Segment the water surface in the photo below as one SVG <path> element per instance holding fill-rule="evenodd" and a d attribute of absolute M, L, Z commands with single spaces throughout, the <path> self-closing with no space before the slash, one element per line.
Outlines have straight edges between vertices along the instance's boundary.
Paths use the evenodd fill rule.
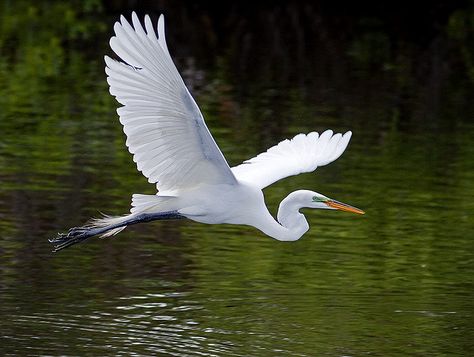
<path fill-rule="evenodd" d="M 235 41 L 210 61 L 207 53 L 188 54 L 195 46 L 169 29 L 178 64 L 191 88 L 212 132 L 231 166 L 296 133 L 317 130 L 353 131 L 353 138 L 342 158 L 314 173 L 286 179 L 265 190 L 266 200 L 273 213 L 287 193 L 305 187 L 366 210 L 365 217 L 330 211 L 304 210 L 312 229 L 300 240 L 291 244 L 274 241 L 251 227 L 224 225 L 209 226 L 188 221 L 152 223 L 131 227 L 113 239 L 94 239 L 53 255 L 47 239 L 102 212 L 119 215 L 128 211 L 132 193 L 152 193 L 154 188 L 137 171 L 124 145 L 124 137 L 115 112 L 117 104 L 108 93 L 102 61 L 112 21 L 92 19 L 87 25 L 100 23 L 96 39 L 82 39 L 95 45 L 86 49 L 57 40 L 62 32 L 54 28 L 46 32 L 27 27 L 24 37 L 15 38 L 3 33 L 0 71 L 0 350 L 3 355 L 161 355 L 257 356 L 472 355 L 474 351 L 474 220 L 474 169 L 472 83 L 463 65 L 433 60 L 433 67 L 417 79 L 406 65 L 443 52 L 451 42 L 440 42 L 440 48 L 413 51 L 407 48 L 385 55 L 374 64 L 364 62 L 367 42 L 385 41 L 379 34 L 350 43 L 336 42 L 332 52 L 324 51 L 328 43 L 306 44 L 303 62 L 298 62 L 295 52 L 269 55 L 271 67 L 261 53 L 272 53 L 274 44 L 263 42 L 255 57 L 237 56 L 240 34 L 228 34 Z M 329 61 L 343 46 L 344 62 Z M 3 10 L 4 21 L 14 15 Z M 297 63 L 287 67 L 280 59 Z"/>

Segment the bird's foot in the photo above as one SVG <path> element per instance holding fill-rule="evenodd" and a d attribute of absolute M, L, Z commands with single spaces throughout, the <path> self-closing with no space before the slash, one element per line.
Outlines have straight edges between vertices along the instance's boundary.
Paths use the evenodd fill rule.
<path fill-rule="evenodd" d="M 72 245 L 79 243 L 93 235 L 90 228 L 80 227 L 73 227 L 66 233 L 58 233 L 57 237 L 49 239 L 50 243 L 54 244 L 53 252 L 57 252 Z"/>

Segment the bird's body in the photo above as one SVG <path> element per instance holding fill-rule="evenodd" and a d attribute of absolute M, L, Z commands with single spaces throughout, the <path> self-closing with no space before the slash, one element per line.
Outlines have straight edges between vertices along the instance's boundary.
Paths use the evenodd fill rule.
<path fill-rule="evenodd" d="M 52 240 L 56 251 L 96 235 L 108 236 L 116 234 L 129 225 L 154 220 L 184 218 L 207 224 L 239 224 L 252 226 L 277 240 L 292 241 L 299 239 L 310 227 L 299 209 L 304 207 L 326 209 L 337 209 L 360 213 L 364 211 L 328 198 L 313 191 L 301 190 L 291 193 L 281 202 L 276 221 L 266 207 L 262 190 L 270 184 L 286 177 L 312 171 L 337 159 L 347 147 L 352 133 L 334 134 L 330 129 L 322 133 L 299 134 L 290 140 L 285 140 L 261 154 L 235 167 L 230 168 L 208 129 L 199 108 L 186 87 L 171 59 L 165 40 L 163 16 L 158 20 L 157 35 L 148 16 L 145 17 L 145 30 L 134 12 L 132 16 L 133 28 L 123 16 L 114 26 L 116 36 L 111 38 L 110 45 L 114 51 L 125 63 L 105 57 L 110 92 L 123 106 L 117 110 L 127 138 L 126 144 L 140 170 L 150 182 L 156 184 L 158 191 L 156 195 L 133 194 L 131 213 L 124 216 L 96 219 L 86 226 L 74 228 Z"/>
<path fill-rule="evenodd" d="M 257 213 L 265 212 L 266 208 L 262 191 L 252 186 L 238 182 L 233 185 L 226 184 L 214 185 L 203 185 L 195 188 L 180 195 L 183 198 L 178 198 L 180 208 L 179 213 L 197 222 L 209 224 L 239 224 L 252 225 L 252 217 Z M 245 211 L 241 207 L 246 207 Z"/>

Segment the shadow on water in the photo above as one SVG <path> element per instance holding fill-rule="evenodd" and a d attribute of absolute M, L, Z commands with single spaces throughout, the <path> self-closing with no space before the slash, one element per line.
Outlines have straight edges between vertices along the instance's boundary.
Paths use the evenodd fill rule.
<path fill-rule="evenodd" d="M 297 176 L 273 185 L 264 192 L 271 211 L 275 213 L 280 200 L 293 189 L 308 188 L 365 209 L 366 217 L 305 210 L 312 229 L 296 244 L 279 244 L 250 227 L 205 225 L 184 221 L 134 226 L 112 239 L 92 241 L 53 255 L 46 239 L 101 212 L 119 214 L 128 211 L 130 194 L 154 192 L 137 171 L 124 145 L 124 137 L 115 115 L 116 103 L 108 93 L 102 61 L 116 14 L 132 4 L 94 1 L 31 4 L 27 1 L 3 2 L 0 6 L 0 349 L 3 355 L 76 354 L 258 355 L 471 355 L 474 350 L 473 292 L 474 250 L 472 213 L 474 209 L 473 88 L 473 3 L 456 6 L 439 1 L 419 23 L 415 21 L 424 8 L 420 4 L 402 27 L 404 9 L 389 3 L 393 11 L 383 11 L 374 4 L 342 13 L 326 2 L 259 5 L 251 13 L 243 4 L 210 8 L 179 1 L 179 6 L 163 3 L 167 14 L 169 46 L 216 139 L 230 163 L 235 164 L 296 133 L 329 128 L 339 131 L 351 130 L 355 133 L 347 151 L 338 161 L 311 174 Z M 155 17 L 163 8 L 140 8 L 141 13 L 149 12 Z"/>

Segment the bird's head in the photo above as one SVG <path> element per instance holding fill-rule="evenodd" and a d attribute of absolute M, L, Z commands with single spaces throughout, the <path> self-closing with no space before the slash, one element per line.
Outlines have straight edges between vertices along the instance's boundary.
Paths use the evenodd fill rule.
<path fill-rule="evenodd" d="M 320 209 L 328 209 L 345 211 L 354 213 L 359 214 L 365 214 L 365 212 L 357 208 L 341 202 L 335 200 L 327 197 L 319 193 L 312 191 L 305 190 L 301 190 L 301 197 L 304 201 L 304 207 Z"/>

